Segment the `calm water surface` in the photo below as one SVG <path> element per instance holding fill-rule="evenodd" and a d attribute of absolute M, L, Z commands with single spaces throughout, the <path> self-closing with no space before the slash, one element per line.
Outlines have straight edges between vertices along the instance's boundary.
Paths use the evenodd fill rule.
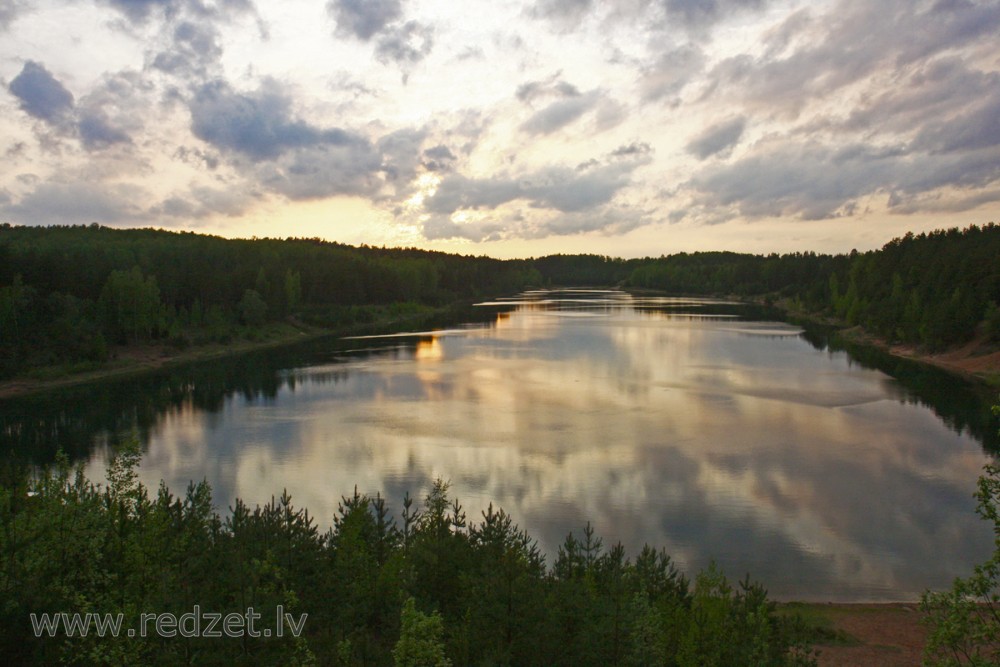
<path fill-rule="evenodd" d="M 633 554 L 644 542 L 663 547 L 691 574 L 714 559 L 733 579 L 749 572 L 780 599 L 843 600 L 910 600 L 929 587 L 944 588 L 992 551 L 991 528 L 975 516 L 972 492 L 992 442 L 982 399 L 956 379 L 883 359 L 884 371 L 832 349 L 794 325 L 756 319 L 734 303 L 662 297 L 634 297 L 615 291 L 534 292 L 478 306 L 475 324 L 407 334 L 323 341 L 292 351 L 253 356 L 213 368 L 175 371 L 156 378 L 0 404 L 7 448 L 30 447 L 31 440 L 57 441 L 88 462 L 89 475 L 100 479 L 113 441 L 123 429 L 138 427 L 145 444 L 142 479 L 154 489 L 162 478 L 177 493 L 194 480 L 208 479 L 222 509 L 236 497 L 264 503 L 285 488 L 326 527 L 343 494 L 381 491 L 397 511 L 405 491 L 422 498 L 435 478 L 450 480 L 453 493 L 475 519 L 490 501 L 510 512 L 551 557 L 569 530 L 579 532 L 589 519 L 608 545 L 620 539 Z"/>

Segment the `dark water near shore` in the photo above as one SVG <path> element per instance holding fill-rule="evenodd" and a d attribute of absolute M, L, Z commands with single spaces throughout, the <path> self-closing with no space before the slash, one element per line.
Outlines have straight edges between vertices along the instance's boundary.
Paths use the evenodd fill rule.
<path fill-rule="evenodd" d="M 974 513 L 975 480 L 997 443 L 986 394 L 950 375 L 861 348 L 840 349 L 823 334 L 772 320 L 741 305 L 709 300 L 632 296 L 616 291 L 535 292 L 479 306 L 448 329 L 343 340 L 334 339 L 136 378 L 0 402 L 0 443 L 7 452 L 42 463 L 60 446 L 100 478 L 112 445 L 134 428 L 144 443 L 142 480 L 154 489 L 162 478 L 177 493 L 191 480 L 208 480 L 222 509 L 238 496 L 251 503 L 267 501 L 285 488 L 325 526 L 343 494 L 381 491 L 398 511 L 404 493 L 422 497 L 437 476 L 449 480 L 471 518 L 492 502 L 505 508 L 552 555 L 566 534 L 592 522 L 607 544 L 620 540 L 634 553 L 644 542 L 664 547 L 691 573 L 713 559 L 735 579 L 749 572 L 781 600 L 914 600 L 925 588 L 944 588 L 991 552 L 992 532 Z"/>

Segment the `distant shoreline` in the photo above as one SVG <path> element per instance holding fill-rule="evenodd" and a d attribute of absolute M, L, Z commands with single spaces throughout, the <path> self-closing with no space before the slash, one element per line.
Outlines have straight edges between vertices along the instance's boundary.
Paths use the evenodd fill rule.
<path fill-rule="evenodd" d="M 922 350 L 917 345 L 892 343 L 872 334 L 859 326 L 852 326 L 844 322 L 795 309 L 788 302 L 777 301 L 770 305 L 782 312 L 791 320 L 835 328 L 840 336 L 847 342 L 874 348 L 896 357 L 932 366 L 961 377 L 992 387 L 1000 387 L 1000 345 L 990 344 L 982 334 L 966 343 L 933 353 Z M 761 305 L 765 304 L 759 297 L 749 302 Z"/>
<path fill-rule="evenodd" d="M 0 400 L 7 399 L 100 381 L 125 378 L 198 362 L 218 360 L 269 349 L 281 348 L 325 337 L 340 337 L 391 326 L 441 313 L 465 302 L 450 304 L 418 315 L 389 317 L 368 323 L 331 328 L 309 325 L 293 319 L 268 324 L 254 331 L 257 340 L 241 340 L 231 343 L 214 342 L 194 345 L 186 349 L 178 349 L 166 343 L 150 343 L 123 347 L 116 350 L 116 358 L 91 369 L 76 372 L 59 367 L 36 368 L 29 374 L 0 381 Z"/>
<path fill-rule="evenodd" d="M 184 350 L 172 349 L 167 344 L 150 344 L 130 346 L 119 351 L 118 358 L 93 369 L 79 372 L 64 372 L 49 378 L 41 377 L 23 376 L 0 381 L 0 400 L 72 386 L 139 375 L 175 366 L 202 361 L 211 361 L 272 348 L 282 347 L 317 338 L 336 335 L 338 331 L 310 327 L 301 329 L 288 325 L 288 331 L 271 332 L 271 337 L 259 341 L 244 340 L 231 344 L 209 343 L 195 346 Z M 59 373 L 59 369 L 36 369 L 36 373 Z"/>
<path fill-rule="evenodd" d="M 40 368 L 27 375 L 0 381 L 0 400 L 89 383 L 140 375 L 171 367 L 202 361 L 212 361 L 268 349 L 283 347 L 323 337 L 342 336 L 408 321 L 413 317 L 394 317 L 366 324 L 335 328 L 324 328 L 293 321 L 274 323 L 259 330 L 261 340 L 241 340 L 233 344 L 207 343 L 180 350 L 163 343 L 135 345 L 117 350 L 117 358 L 90 369 L 79 371 L 66 370 L 59 367 Z M 926 353 L 911 345 L 890 344 L 857 326 L 852 327 L 843 322 L 797 310 L 787 303 L 778 301 L 768 305 L 782 312 L 791 320 L 835 328 L 846 341 L 882 350 L 893 356 L 933 366 L 942 370 L 991 387 L 1000 387 L 1000 348 L 987 346 L 983 337 L 939 353 Z M 763 298 L 741 299 L 734 297 L 723 297 L 756 305 L 765 305 Z M 623 290 L 632 293 L 664 293 L 659 290 L 629 289 Z M 434 310 L 439 313 L 461 304 L 455 303 Z"/>

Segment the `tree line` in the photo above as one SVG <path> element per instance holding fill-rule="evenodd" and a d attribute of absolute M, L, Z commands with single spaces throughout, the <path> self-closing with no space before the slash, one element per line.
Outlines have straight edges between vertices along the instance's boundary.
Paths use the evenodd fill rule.
<path fill-rule="evenodd" d="M 162 485 L 153 493 L 137 480 L 138 444 L 122 447 L 108 466 L 106 486 L 95 485 L 64 460 L 34 475 L 8 466 L 0 488 L 0 651 L 4 664 L 70 664 L 438 665 L 814 665 L 812 654 L 801 647 L 802 623 L 777 614 L 763 587 L 748 580 L 732 583 L 712 565 L 690 581 L 664 552 L 646 546 L 632 559 L 620 543 L 606 549 L 589 524 L 580 535 L 569 534 L 549 566 L 534 540 L 503 511 L 490 506 L 477 521 L 468 517 L 446 483 L 437 480 L 419 505 L 406 496 L 397 521 L 383 498 L 356 492 L 343 498 L 328 530 L 321 531 L 308 511 L 294 506 L 288 494 L 252 509 L 238 499 L 224 517 L 214 510 L 208 484 L 192 484 L 181 498 Z M 302 634 L 266 637 L 126 636 L 126 628 L 139 628 L 141 613 L 184 615 L 196 608 L 214 613 L 243 615 L 250 606 L 263 615 L 265 628 L 278 605 L 304 625 Z M 123 614 L 118 637 L 70 636 L 64 631 L 35 635 L 31 613 Z"/>
<path fill-rule="evenodd" d="M 543 280 L 529 263 L 407 249 L 355 247 L 314 239 L 275 239 L 229 240 L 213 236 L 148 229 L 118 230 L 97 225 L 62 227 L 20 227 L 0 224 L 0 378 L 34 367 L 73 362 L 102 362 L 120 345 L 156 340 L 183 346 L 213 341 L 225 342 L 245 331 L 296 314 L 303 322 L 332 327 L 368 322 L 385 315 L 411 312 L 465 299 L 511 293 Z"/>
<path fill-rule="evenodd" d="M 895 238 L 879 250 L 837 255 L 806 253 L 755 255 L 724 252 L 683 253 L 644 262 L 630 273 L 626 285 L 692 294 L 766 295 L 772 299 L 784 299 L 797 310 L 827 315 L 851 325 L 859 325 L 890 342 L 914 343 L 935 351 L 970 340 L 980 331 L 994 343 L 1000 339 L 1000 226 L 993 223 L 961 229 L 956 228 Z"/>
<path fill-rule="evenodd" d="M 728 252 L 681 253 L 657 258 L 623 259 L 594 255 L 557 255 L 521 260 L 501 260 L 412 249 L 356 247 L 315 239 L 236 239 L 149 229 L 118 230 L 100 226 L 34 227 L 0 225 L 0 378 L 45 365 L 102 363 L 121 345 L 161 340 L 179 347 L 213 341 L 222 342 L 293 315 L 304 323 L 334 328 L 416 313 L 456 301 L 513 293 L 531 286 L 620 286 L 699 295 L 732 295 L 782 300 L 797 310 L 828 316 L 866 329 L 889 341 L 917 344 L 934 351 L 965 342 L 981 331 L 992 341 L 1000 341 L 1000 227 L 994 224 L 897 237 L 879 250 L 835 255 L 804 253 L 757 255 Z"/>

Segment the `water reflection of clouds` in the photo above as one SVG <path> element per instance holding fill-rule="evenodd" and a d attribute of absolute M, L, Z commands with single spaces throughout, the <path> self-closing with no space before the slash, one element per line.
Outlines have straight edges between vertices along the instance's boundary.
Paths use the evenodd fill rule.
<path fill-rule="evenodd" d="M 191 479 L 209 478 L 222 505 L 236 496 L 262 503 L 285 487 L 326 526 L 342 494 L 383 491 L 398 511 L 404 490 L 420 497 L 437 475 L 447 479 L 474 519 L 491 502 L 504 506 L 552 555 L 566 533 L 591 521 L 608 542 L 620 540 L 635 550 L 645 542 L 664 547 L 681 563 L 696 569 L 714 558 L 734 577 L 749 570 L 777 595 L 829 599 L 912 598 L 926 587 L 944 585 L 987 552 L 990 537 L 973 513 L 972 486 L 985 457 L 972 439 L 950 432 L 928 409 L 902 402 L 903 391 L 884 374 L 849 365 L 842 356 L 820 353 L 798 338 L 793 327 L 702 318 L 656 319 L 625 311 L 597 319 L 552 317 L 535 301 L 532 310 L 515 311 L 490 330 L 443 336 L 423 334 L 406 346 L 316 368 L 296 369 L 294 390 L 286 385 L 272 403 L 233 396 L 215 419 L 190 407 L 165 416 L 153 437 L 143 467 L 144 480 L 165 479 L 178 491 Z"/>

